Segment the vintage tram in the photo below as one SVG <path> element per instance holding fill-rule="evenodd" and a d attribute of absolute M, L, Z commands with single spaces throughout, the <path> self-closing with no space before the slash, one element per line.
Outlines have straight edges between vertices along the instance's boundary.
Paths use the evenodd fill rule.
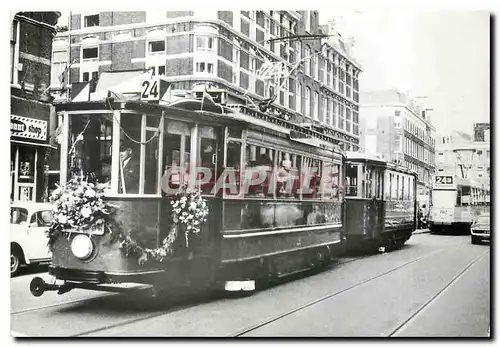
<path fill-rule="evenodd" d="M 345 236 L 347 240 L 346 250 L 376 250 L 381 247 L 388 250 L 400 247 L 409 239 L 416 228 L 416 209 L 417 205 L 416 192 L 417 174 L 403 167 L 380 159 L 374 156 L 357 152 L 346 152 L 345 193 L 346 214 L 345 225 Z"/>
<path fill-rule="evenodd" d="M 488 189 L 483 185 L 477 183 L 470 179 L 461 177 L 451 172 L 444 172 L 433 176 L 433 184 L 431 194 L 428 222 L 431 233 L 442 232 L 454 230 L 460 230 L 470 234 L 470 228 L 477 216 L 483 213 L 489 213 L 490 198 Z"/>
<path fill-rule="evenodd" d="M 36 277 L 31 284 L 31 292 L 38 297 L 48 290 L 57 290 L 60 294 L 75 288 L 114 291 L 113 283 L 139 283 L 161 288 L 198 284 L 218 285 L 229 291 L 254 290 L 259 281 L 305 270 L 325 263 L 341 250 L 343 238 L 343 178 L 344 157 L 331 137 L 244 105 L 202 107 L 204 100 L 186 99 L 165 106 L 136 100 L 120 100 L 109 96 L 103 101 L 63 102 L 55 106 L 62 121 L 61 172 L 60 182 L 63 187 L 76 174 L 93 189 L 102 183 L 108 184 L 102 201 L 114 207 L 110 225 L 101 222 L 101 228 L 85 230 L 77 226 L 63 228 L 51 236 L 52 262 L 48 272 L 63 283 L 49 284 Z M 179 223 L 174 215 L 182 187 L 194 185 L 210 212 L 197 234 L 179 231 L 168 253 L 162 246 L 171 234 L 172 226 Z M 210 178 L 197 181 L 200 175 L 196 167 L 203 167 Z M 82 199 L 88 202 L 94 194 L 85 195 Z M 66 221 L 66 217 L 55 215 L 56 219 Z M 165 185 L 177 192 L 170 194 Z"/>

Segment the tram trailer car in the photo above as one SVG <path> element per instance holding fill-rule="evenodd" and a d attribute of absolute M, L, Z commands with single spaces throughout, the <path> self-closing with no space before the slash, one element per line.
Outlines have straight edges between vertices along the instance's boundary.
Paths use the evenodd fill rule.
<path fill-rule="evenodd" d="M 383 246 L 388 250 L 401 247 L 411 236 L 416 227 L 417 198 L 416 189 L 417 174 L 407 169 L 363 153 L 353 152 L 348 152 L 346 162 L 345 184 L 346 190 L 345 202 L 346 206 L 345 225 L 345 236 L 347 240 L 347 251 L 373 251 Z"/>
<path fill-rule="evenodd" d="M 172 197 L 162 190 L 164 170 L 175 166 L 185 168 L 190 180 L 194 178 L 192 167 L 208 165 L 214 177 L 200 188 L 209 208 L 208 220 L 187 246 L 181 235 L 174 244 L 173 254 L 160 261 L 138 262 L 139 254 L 125 255 L 121 243 L 113 239 L 113 233 L 106 231 L 90 234 L 76 229 L 64 231 L 54 242 L 52 248 L 52 262 L 48 272 L 63 283 L 49 284 L 36 277 L 29 286 L 33 295 L 39 296 L 49 289 L 62 294 L 74 288 L 114 291 L 117 283 L 142 283 L 161 289 L 189 285 L 219 285 L 229 291 L 253 291 L 258 282 L 324 265 L 343 250 L 343 202 L 342 193 L 344 156 L 336 150 L 331 138 L 304 127 L 244 106 L 224 107 L 217 105 L 208 111 L 200 111 L 201 102 L 194 100 L 187 100 L 166 106 L 138 101 L 120 101 L 108 99 L 103 101 L 57 103 L 56 110 L 62 118 L 61 183 L 71 179 L 71 172 L 84 172 L 103 181 L 110 181 L 110 189 L 105 196 L 105 202 L 118 207 L 113 221 L 142 249 L 158 249 L 172 227 Z M 283 191 L 283 186 L 271 187 L 272 169 L 263 183 L 246 192 L 243 188 L 243 169 L 266 164 L 269 171 L 273 166 L 278 174 L 296 174 L 299 180 L 293 181 L 292 189 Z M 220 172 L 233 172 L 236 179 L 236 192 L 226 188 L 214 193 L 213 188 Z M 313 172 L 312 187 L 303 193 L 300 187 L 304 169 Z M 325 194 L 317 188 L 322 174 L 327 175 L 334 188 Z M 140 178 L 129 187 L 126 178 L 134 169 Z M 170 175 L 168 185 L 175 185 L 184 180 L 183 176 Z M 136 160 L 137 167 L 127 170 L 127 160 Z M 264 156 L 268 163 L 257 163 Z"/>

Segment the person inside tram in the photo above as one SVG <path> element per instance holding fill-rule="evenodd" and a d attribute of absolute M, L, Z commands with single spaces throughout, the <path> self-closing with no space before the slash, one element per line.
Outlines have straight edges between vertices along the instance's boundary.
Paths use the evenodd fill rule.
<path fill-rule="evenodd" d="M 119 179 L 120 185 L 120 193 L 131 194 L 138 193 L 139 179 L 139 174 L 140 162 L 134 154 L 131 144 L 123 144 L 120 148 L 120 175 Z"/>
<path fill-rule="evenodd" d="M 211 172 L 210 181 L 202 185 L 201 188 L 203 192 L 208 194 L 212 189 L 215 183 L 216 177 L 214 158 L 215 151 L 213 144 L 208 143 L 202 147 L 201 154 L 201 167 L 205 169 L 210 169 Z M 203 175 L 200 173 L 198 173 L 198 179 L 202 179 Z"/>
<path fill-rule="evenodd" d="M 289 196 L 291 191 L 287 191 L 287 184 L 292 184 L 287 180 L 289 180 L 291 173 L 290 173 L 292 165 L 292 161 L 290 159 L 290 154 L 285 152 L 284 157 L 279 166 L 278 175 L 277 190 L 277 194 L 282 197 Z"/>
<path fill-rule="evenodd" d="M 258 174 L 267 176 L 265 180 L 257 186 L 254 186 L 254 194 L 260 196 L 264 196 L 268 194 L 268 190 L 270 177 L 271 176 L 274 163 L 266 153 L 262 153 L 257 161 L 256 169 Z"/>

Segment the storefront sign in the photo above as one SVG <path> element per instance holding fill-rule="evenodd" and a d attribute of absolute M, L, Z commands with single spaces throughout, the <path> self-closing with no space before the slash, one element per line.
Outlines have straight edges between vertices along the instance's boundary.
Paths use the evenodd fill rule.
<path fill-rule="evenodd" d="M 29 118 L 13 115 L 11 115 L 10 130 L 11 128 L 11 136 L 15 137 L 19 137 L 37 140 L 41 140 L 45 141 L 47 137 L 47 121 Z"/>

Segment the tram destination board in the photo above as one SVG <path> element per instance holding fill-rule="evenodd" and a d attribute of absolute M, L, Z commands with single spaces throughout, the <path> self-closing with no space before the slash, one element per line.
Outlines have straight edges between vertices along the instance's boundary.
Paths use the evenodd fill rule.
<path fill-rule="evenodd" d="M 453 184 L 453 177 L 451 176 L 435 176 L 435 183 L 438 184 Z"/>
<path fill-rule="evenodd" d="M 435 184 L 442 185 L 448 185 L 453 184 L 453 177 L 451 176 L 435 176 Z"/>

